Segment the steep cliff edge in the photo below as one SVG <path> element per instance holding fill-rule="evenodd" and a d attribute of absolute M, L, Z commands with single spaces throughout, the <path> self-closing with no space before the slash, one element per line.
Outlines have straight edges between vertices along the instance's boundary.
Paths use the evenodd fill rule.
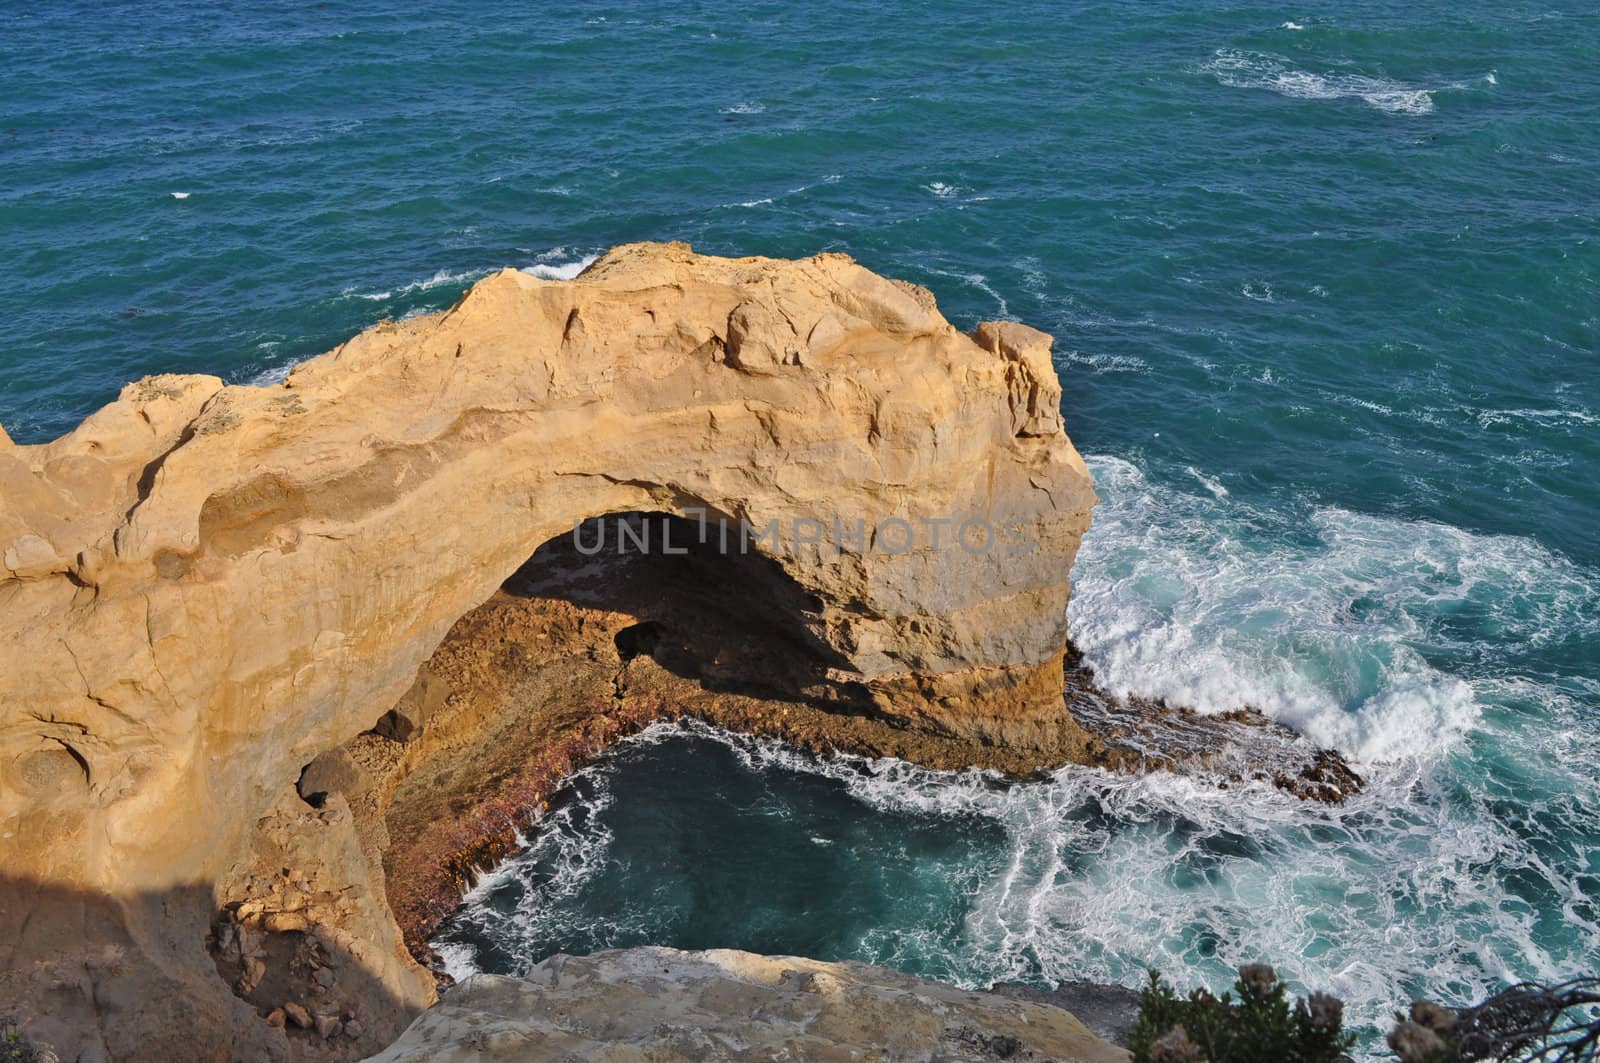
<path fill-rule="evenodd" d="M 606 514 L 663 514 L 749 535 L 751 600 L 783 624 L 790 665 L 715 659 L 700 684 L 758 682 L 773 696 L 890 728 L 1051 761 L 1088 742 L 1061 702 L 1067 574 L 1095 502 L 1088 473 L 1062 429 L 1048 337 L 1018 324 L 985 324 L 969 337 L 946 323 L 924 290 L 880 278 L 838 254 L 791 262 L 699 257 L 680 244 L 618 247 L 574 282 L 548 282 L 509 270 L 483 280 L 449 312 L 375 327 L 268 388 L 226 386 L 213 377 L 148 377 L 54 444 L 21 447 L 0 436 L 0 991 L 39 1035 L 89 1059 L 274 1057 L 371 1052 L 433 997 L 433 979 L 410 958 L 387 905 L 381 816 L 337 792 L 308 805 L 295 786 L 312 761 L 373 728 L 419 687 L 419 669 L 466 613 L 490 600 L 539 548 Z M 320 989 L 306 1020 L 270 1006 L 282 971 Z"/>

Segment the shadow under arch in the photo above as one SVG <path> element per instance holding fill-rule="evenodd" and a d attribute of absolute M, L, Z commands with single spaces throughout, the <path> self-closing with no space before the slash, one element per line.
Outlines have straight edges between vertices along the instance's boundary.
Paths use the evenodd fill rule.
<path fill-rule="evenodd" d="M 696 520 L 661 510 L 611 512 L 575 523 L 572 529 L 543 543 L 504 584 L 503 592 L 518 598 L 569 602 L 576 606 L 632 615 L 638 622 L 616 633 L 615 647 L 623 664 L 642 655 L 711 692 L 794 701 L 843 712 L 871 713 L 872 702 L 865 685 L 856 679 L 852 663 L 818 634 L 824 622 L 824 601 L 795 582 L 780 562 L 761 549 L 756 533 L 734 518 L 713 511 Z"/>

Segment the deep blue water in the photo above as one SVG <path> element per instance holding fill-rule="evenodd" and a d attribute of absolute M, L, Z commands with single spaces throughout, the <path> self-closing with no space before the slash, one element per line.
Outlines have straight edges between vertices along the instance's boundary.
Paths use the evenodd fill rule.
<path fill-rule="evenodd" d="M 991 802 L 973 831 L 941 801 L 908 812 L 933 839 L 915 874 L 946 884 L 910 952 L 823 928 L 792 937 L 727 912 L 726 944 L 873 957 L 971 982 L 999 974 L 1135 978 L 1145 963 L 1216 982 L 1230 959 L 1263 953 L 1298 978 L 1347 990 L 1379 1016 L 1402 985 L 1468 997 L 1505 978 L 1565 973 L 1600 963 L 1600 276 L 1600 8 L 1577 2 L 1377 2 L 968 5 L 653 3 L 575 6 L 337 1 L 323 4 L 64 3 L 0 9 L 0 424 L 24 444 L 52 439 L 144 372 L 189 371 L 260 380 L 382 318 L 446 307 L 472 279 L 507 263 L 562 276 L 610 244 L 682 238 L 708 253 L 793 255 L 842 249 L 878 271 L 928 285 L 957 324 L 1014 316 L 1055 333 L 1068 429 L 1094 465 L 1105 501 L 1076 576 L 1073 630 L 1108 684 L 1219 708 L 1247 700 L 1364 760 L 1376 780 L 1367 804 L 1337 816 L 1234 795 L 1191 824 L 1163 786 L 1080 775 Z M 965 783 L 916 777 L 896 796 L 829 803 L 854 870 L 810 884 L 820 897 L 867 889 L 862 910 L 893 927 L 901 889 L 871 838 L 904 833 L 896 801 Z M 578 924 L 595 904 L 668 944 L 681 933 L 639 862 L 630 875 L 598 873 L 575 896 L 570 937 L 547 936 L 540 948 L 602 941 Z M 801 803 L 812 769 L 763 763 L 753 783 L 702 737 L 608 764 L 617 804 L 675 757 Z M 1005 881 L 1028 884 L 1021 904 L 985 904 Z"/>

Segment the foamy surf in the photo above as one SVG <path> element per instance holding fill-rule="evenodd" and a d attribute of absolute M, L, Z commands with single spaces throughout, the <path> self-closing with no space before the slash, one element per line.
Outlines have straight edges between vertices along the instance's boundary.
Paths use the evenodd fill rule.
<path fill-rule="evenodd" d="M 599 253 L 592 252 L 571 258 L 565 248 L 559 248 L 554 251 L 546 253 L 538 262 L 523 268 L 522 272 L 542 279 L 567 281 L 574 279 L 598 259 Z"/>
<path fill-rule="evenodd" d="M 1217 50 L 1213 59 L 1204 66 L 1222 85 L 1239 88 L 1267 89 L 1289 98 L 1313 100 L 1356 98 L 1373 107 L 1393 114 L 1424 115 L 1434 111 L 1433 89 L 1415 87 L 1384 79 L 1354 74 L 1320 74 L 1296 68 L 1288 59 L 1264 53 L 1238 49 L 1225 48 Z"/>
<path fill-rule="evenodd" d="M 346 288 L 341 294 L 347 297 L 374 302 L 387 302 L 441 289 L 460 287 L 465 288 L 493 272 L 491 268 L 460 270 L 439 269 L 429 276 L 392 288 L 369 291 L 362 291 L 354 287 Z M 522 272 L 544 279 L 557 280 L 570 280 L 576 277 L 599 257 L 598 251 L 574 252 L 562 246 L 538 254 L 533 263 L 522 268 Z"/>
<path fill-rule="evenodd" d="M 1393 519 L 1330 507 L 1310 508 L 1302 525 L 1218 493 L 1210 476 L 1188 469 L 1210 494 L 1193 494 L 1152 481 L 1133 463 L 1106 455 L 1088 459 L 1102 500 L 1075 566 L 1069 630 L 1104 686 L 1215 713 L 1248 705 L 1359 762 L 1370 764 L 1447 755 L 1468 735 L 1482 708 L 1477 677 L 1453 675 L 1431 662 L 1442 659 L 1473 660 L 1510 637 L 1537 641 L 1598 628 L 1600 577 L 1524 538 L 1475 534 L 1438 523 Z"/>
<path fill-rule="evenodd" d="M 249 386 L 262 387 L 276 386 L 284 383 L 298 361 L 293 361 L 282 365 L 267 368 L 249 377 L 244 383 Z"/>
<path fill-rule="evenodd" d="M 817 905 L 845 907 L 878 884 L 877 866 L 907 867 L 922 888 L 941 883 L 956 911 L 931 924 L 916 920 L 873 923 L 830 958 L 886 964 L 974 988 L 1007 979 L 1048 983 L 1076 979 L 1136 985 L 1153 964 L 1185 983 L 1225 988 L 1239 962 L 1271 961 L 1297 988 L 1331 990 L 1346 999 L 1348 1022 L 1375 1043 L 1397 1003 L 1423 992 L 1456 1003 L 1478 998 L 1518 971 L 1549 977 L 1583 963 L 1600 924 L 1581 900 L 1581 869 L 1541 856 L 1538 839 L 1494 812 L 1492 792 L 1464 786 L 1442 766 L 1407 765 L 1374 771 L 1367 791 L 1342 806 L 1307 805 L 1262 784 L 1221 789 L 1204 778 L 1164 774 L 1126 776 L 1070 766 L 1032 783 L 1006 783 L 989 772 L 936 772 L 890 758 L 811 757 L 782 745 L 690 723 L 657 725 L 624 742 L 567 788 L 529 850 L 496 869 L 435 943 L 453 969 L 518 973 L 564 943 L 669 943 L 694 895 L 681 893 L 692 867 L 655 865 L 642 877 L 636 860 L 675 860 L 671 843 L 654 853 L 620 852 L 609 826 L 640 814 L 639 805 L 678 793 L 638 795 L 631 785 L 649 758 L 677 758 L 652 781 L 692 778 L 690 803 L 723 798 L 729 770 L 747 772 L 764 796 L 718 825 L 731 843 L 763 848 L 855 838 L 878 822 L 986 838 L 977 849 L 906 850 L 893 833 L 883 836 L 848 884 L 822 879 Z M 1543 889 L 1576 897 L 1570 932 L 1550 939 L 1522 917 L 1530 876 Z M 818 821 L 802 780 L 827 780 L 855 804 L 844 820 Z M 739 947 L 779 932 L 766 923 L 748 928 L 735 918 L 721 943 Z M 717 896 L 715 873 L 702 887 Z"/>
<path fill-rule="evenodd" d="M 441 269 L 427 277 L 410 282 L 395 288 L 364 292 L 353 287 L 344 289 L 342 295 L 373 302 L 388 301 L 450 285 L 466 285 L 488 274 L 488 269 L 457 271 Z"/>

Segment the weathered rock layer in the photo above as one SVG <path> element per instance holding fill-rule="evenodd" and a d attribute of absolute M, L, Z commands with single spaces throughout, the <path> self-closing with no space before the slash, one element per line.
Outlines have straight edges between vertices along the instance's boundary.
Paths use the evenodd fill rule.
<path fill-rule="evenodd" d="M 31 1029 L 86 1058 L 283 1058 L 369 1051 L 433 996 L 433 979 L 408 956 L 385 902 L 385 813 L 419 754 L 378 788 L 328 784 L 311 808 L 295 789 L 308 764 L 372 728 L 400 743 L 409 717 L 438 697 L 418 671 L 462 616 L 492 597 L 540 546 L 606 513 L 645 512 L 754 530 L 746 597 L 792 648 L 783 665 L 710 656 L 693 680 L 711 691 L 759 680 L 777 697 L 938 739 L 1047 761 L 1086 742 L 1060 700 L 1068 572 L 1094 500 L 1088 474 L 1063 431 L 1047 336 L 1015 324 L 985 324 L 969 337 L 948 325 L 924 290 L 880 278 L 838 254 L 791 262 L 700 257 L 678 244 L 617 248 L 575 282 L 548 282 L 508 270 L 482 281 L 449 312 L 374 328 L 267 388 L 225 386 L 214 377 L 149 377 L 53 444 L 0 448 L 0 993 L 19 1002 Z M 262 993 L 310 995 L 282 1013 Z"/>
<path fill-rule="evenodd" d="M 1100 1040 L 1070 1014 L 1055 1007 L 991 993 L 963 991 L 882 968 L 722 950 L 687 952 L 661 948 L 643 948 L 583 957 L 554 956 L 537 966 L 524 980 L 480 975 L 452 990 L 372 1063 L 560 1060 L 766 1060 L 849 1061 L 867 1059 L 953 1061 L 1009 1060 L 1066 1063 L 1126 1063 L 1129 1054 Z"/>

